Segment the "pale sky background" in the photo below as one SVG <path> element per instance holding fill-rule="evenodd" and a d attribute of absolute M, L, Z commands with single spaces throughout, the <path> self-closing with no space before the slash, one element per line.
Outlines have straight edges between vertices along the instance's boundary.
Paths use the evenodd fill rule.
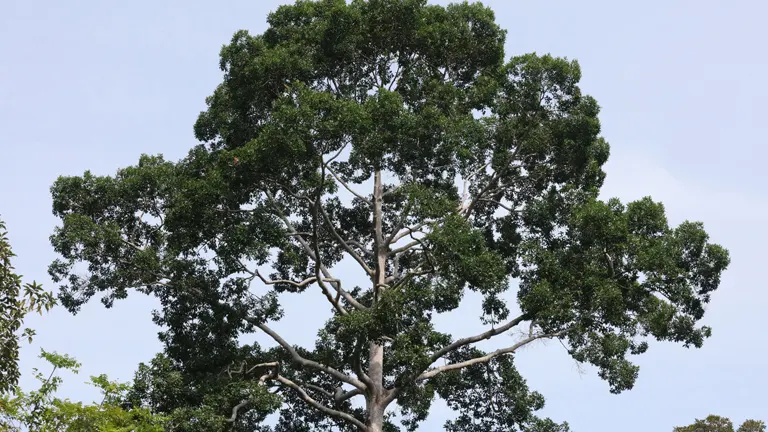
<path fill-rule="evenodd" d="M 583 71 L 582 90 L 596 97 L 602 108 L 603 133 L 613 147 L 604 194 L 630 200 L 649 195 L 665 203 L 672 223 L 688 219 L 703 221 L 712 239 L 730 249 L 733 261 L 704 319 L 715 331 L 702 350 L 687 350 L 677 345 L 656 343 L 639 359 L 642 369 L 635 389 L 615 397 L 591 369 L 581 375 L 559 344 L 537 345 L 523 351 L 516 358 L 530 385 L 547 397 L 546 415 L 569 422 L 575 432 L 625 431 L 630 432 L 666 431 L 714 412 L 740 422 L 751 416 L 767 420 L 768 354 L 764 247 L 768 242 L 766 147 L 768 103 L 768 63 L 766 56 L 768 3 L 757 1 L 529 1 L 487 0 L 502 27 L 508 29 L 507 56 L 534 51 L 578 59 Z M 207 97 L 219 82 L 218 52 L 236 30 L 264 31 L 266 14 L 284 1 L 108 1 L 0 0 L 0 215 L 7 223 L 19 273 L 53 288 L 45 270 L 55 256 L 47 240 L 57 220 L 52 216 L 49 188 L 58 175 L 80 175 L 86 168 L 103 175 L 135 163 L 141 153 L 162 153 L 172 160 L 182 157 L 193 144 L 192 126 Z M 148 361 L 160 348 L 150 316 L 153 300 L 135 295 L 106 311 L 96 299 L 75 317 L 62 309 L 29 321 L 40 336 L 22 352 L 23 384 L 32 385 L 29 375 L 40 347 L 73 355 L 84 364 L 80 376 L 67 376 L 61 395 L 91 401 L 96 391 L 81 383 L 90 375 L 105 373 L 119 380 L 130 380 L 139 361 Z M 290 304 L 282 328 L 291 342 L 309 344 L 315 337 L 289 325 L 294 318 L 306 319 L 312 299 Z M 438 403 L 422 431 L 439 431 L 450 413 Z M 474 334 L 477 329 L 456 324 L 476 318 L 476 308 L 450 328 L 458 336 Z"/>

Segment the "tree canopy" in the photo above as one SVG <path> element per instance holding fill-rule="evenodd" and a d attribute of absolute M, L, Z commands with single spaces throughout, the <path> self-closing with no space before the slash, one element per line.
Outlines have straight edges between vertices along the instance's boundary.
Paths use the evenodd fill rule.
<path fill-rule="evenodd" d="M 598 199 L 610 146 L 600 135 L 597 100 L 581 92 L 578 62 L 535 53 L 505 58 L 505 32 L 496 24 L 492 10 L 480 4 L 427 5 L 425 0 L 302 0 L 272 12 L 263 35 L 239 31 L 221 51 L 222 80 L 193 127 L 199 143 L 179 162 L 148 155 L 112 176 L 93 175 L 60 177 L 52 187 L 53 211 L 62 222 L 50 239 L 60 257 L 49 268 L 60 289 L 60 300 L 73 314 L 96 294 L 107 308 L 133 290 L 159 298 L 161 306 L 154 316 L 166 351 L 138 372 L 134 400 L 177 418 L 177 430 L 376 431 L 416 430 L 438 397 L 458 414 L 444 426 L 447 431 L 566 431 L 569 427 L 535 415 L 545 405 L 543 395 L 529 389 L 514 363 L 515 351 L 539 339 L 559 339 L 575 361 L 594 365 L 613 393 L 631 389 L 639 373 L 630 356 L 644 353 L 653 339 L 700 347 L 711 330 L 698 324 L 729 260 L 728 251 L 710 241 L 700 222 L 669 226 L 662 204 L 647 198 L 628 203 Z M 283 317 L 281 302 L 297 295 L 318 297 L 315 313 L 329 316 L 312 347 L 298 347 L 273 330 L 271 323 Z M 488 330 L 474 335 L 450 335 L 435 327 L 433 317 L 457 309 L 468 291 L 483 296 L 480 318 Z M 487 353 L 475 344 L 521 329 L 526 334 L 513 344 Z M 274 347 L 240 343 L 242 336 L 257 332 L 271 337 Z M 279 419 L 273 430 L 262 424 L 266 416 L 278 409 Z M 358 274 L 338 270 L 341 262 L 354 264 Z"/>
<path fill-rule="evenodd" d="M 746 420 L 738 429 L 734 429 L 733 422 L 727 418 L 714 415 L 710 415 L 705 419 L 698 419 L 691 425 L 674 428 L 674 432 L 761 432 L 766 432 L 766 426 L 763 421 L 751 420 Z"/>

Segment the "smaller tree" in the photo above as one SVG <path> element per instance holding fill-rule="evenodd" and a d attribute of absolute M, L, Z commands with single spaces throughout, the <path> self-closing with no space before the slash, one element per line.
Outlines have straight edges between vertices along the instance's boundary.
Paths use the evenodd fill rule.
<path fill-rule="evenodd" d="M 16 274 L 10 260 L 15 256 L 8 240 L 5 223 L 0 219 L 0 395 L 10 392 L 15 388 L 20 374 L 18 369 L 19 339 L 23 336 L 31 342 L 35 331 L 27 327 L 20 332 L 25 316 L 30 312 L 35 311 L 41 314 L 51 309 L 55 303 L 55 297 L 49 292 L 43 290 L 42 286 L 33 281 L 31 284 L 23 284 L 21 275 Z"/>
<path fill-rule="evenodd" d="M 714 415 L 709 415 L 705 420 L 697 419 L 692 425 L 678 427 L 674 428 L 673 432 L 734 432 L 734 427 L 733 423 L 730 419 Z M 751 420 L 746 420 L 735 432 L 766 432 L 766 425 L 763 421 Z"/>
<path fill-rule="evenodd" d="M 77 373 L 80 365 L 76 360 L 66 355 L 42 351 L 40 357 L 50 363 L 52 369 L 48 374 L 34 369 L 36 378 L 41 384 L 37 390 L 26 392 L 16 387 L 14 394 L 0 397 L 0 432 L 38 431 L 43 432 L 87 432 L 91 431 L 114 432 L 160 432 L 164 431 L 165 417 L 154 415 L 147 409 L 139 407 L 127 409 L 123 408 L 126 395 L 130 389 L 129 385 L 110 381 L 106 375 L 92 376 L 90 383 L 99 388 L 102 394 L 102 402 L 85 405 L 82 403 L 54 397 L 63 380 L 57 373 L 63 370 Z"/>

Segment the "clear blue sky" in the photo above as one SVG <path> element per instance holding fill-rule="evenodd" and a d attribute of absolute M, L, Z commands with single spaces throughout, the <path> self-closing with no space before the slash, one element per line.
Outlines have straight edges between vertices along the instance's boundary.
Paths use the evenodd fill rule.
<path fill-rule="evenodd" d="M 626 431 L 631 432 L 664 431 L 714 412 L 736 420 L 767 415 L 768 357 L 768 327 L 765 250 L 768 239 L 766 151 L 768 100 L 766 49 L 768 4 L 758 1 L 531 1 L 487 0 L 508 32 L 507 55 L 534 51 L 579 59 L 583 70 L 583 90 L 596 97 L 602 107 L 603 133 L 612 145 L 605 195 L 628 200 L 650 195 L 666 204 L 671 221 L 702 220 L 715 241 L 730 249 L 733 262 L 711 304 L 706 321 L 715 331 L 702 350 L 687 350 L 671 344 L 655 344 L 639 361 L 643 369 L 635 389 L 619 396 L 610 395 L 606 385 L 589 368 L 581 374 L 558 344 L 536 345 L 519 353 L 517 361 L 533 387 L 548 397 L 546 415 L 569 421 L 576 432 Z M 217 56 L 220 48 L 238 28 L 261 33 L 267 13 L 282 2 L 272 0 L 107 2 L 103 1 L 1 0 L 0 5 L 0 214 L 7 223 L 20 272 L 53 288 L 45 269 L 54 256 L 47 239 L 57 221 L 51 216 L 49 187 L 58 175 L 81 174 L 86 168 L 103 175 L 136 162 L 140 153 L 163 153 L 171 159 L 180 158 L 194 142 L 191 125 L 220 78 Z M 22 366 L 26 372 L 39 363 L 34 359 L 40 347 L 69 353 L 85 363 L 80 377 L 69 377 L 62 393 L 74 399 L 92 399 L 96 392 L 81 383 L 91 374 L 105 373 L 122 380 L 130 379 L 138 362 L 148 360 L 160 349 L 150 317 L 153 300 L 135 296 L 106 311 L 96 300 L 75 317 L 61 310 L 30 321 L 40 334 L 33 345 L 24 348 Z M 308 301 L 292 303 L 282 328 L 295 343 L 309 343 L 314 336 L 289 327 L 292 318 L 307 313 Z M 437 431 L 450 413 L 438 405 L 422 430 Z M 458 335 L 472 334 L 476 329 L 455 324 L 450 328 Z"/>

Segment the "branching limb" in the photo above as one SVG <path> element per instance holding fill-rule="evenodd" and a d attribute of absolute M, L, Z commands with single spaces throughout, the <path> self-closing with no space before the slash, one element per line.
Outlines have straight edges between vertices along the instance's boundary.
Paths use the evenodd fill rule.
<path fill-rule="evenodd" d="M 270 362 L 257 365 L 248 370 L 249 372 L 257 368 L 262 368 L 266 367 L 271 368 L 270 372 L 262 375 L 259 379 L 259 385 L 264 385 L 267 380 L 277 378 L 278 374 L 279 362 Z M 249 401 L 243 401 L 233 407 L 231 415 L 227 420 L 227 422 L 232 423 L 236 421 L 239 410 L 243 408 L 249 404 Z M 244 369 L 244 364 L 241 364 L 241 369 Z"/>
<path fill-rule="evenodd" d="M 348 191 L 356 197 L 369 205 L 372 205 L 372 201 L 368 198 L 359 193 L 352 189 L 350 185 L 342 180 L 339 175 L 328 166 L 328 162 L 324 162 L 326 168 L 331 174 L 335 179 L 338 182 Z"/>
<path fill-rule="evenodd" d="M 249 270 L 241 263 L 243 270 L 250 275 L 259 279 L 266 285 L 287 284 L 297 288 L 301 288 L 306 286 L 317 281 L 316 277 L 307 278 L 301 281 L 297 281 L 284 279 L 266 279 L 257 269 L 253 271 Z M 340 281 L 338 279 L 328 278 L 321 278 L 323 282 L 335 283 Z"/>
<path fill-rule="evenodd" d="M 430 358 L 430 364 L 433 364 L 441 358 L 446 355 L 467 345 L 490 339 L 507 331 L 518 325 L 526 319 L 524 314 L 513 319 L 501 326 L 476 335 L 459 339 L 435 352 Z M 442 369 L 436 368 L 437 369 L 415 371 L 412 376 L 416 376 L 415 381 L 419 382 L 427 379 L 442 372 Z M 399 390 L 394 388 L 391 397 L 395 398 Z M 531 335 L 528 336 L 531 341 L 536 339 Z M 515 345 L 515 349 L 519 348 Z"/>
<path fill-rule="evenodd" d="M 495 173 L 488 181 L 484 188 L 480 191 L 476 197 L 467 204 L 462 203 L 459 208 L 459 213 L 463 215 L 465 218 L 469 218 L 472 212 L 477 205 L 480 200 L 485 198 L 486 194 L 490 192 L 496 185 L 499 180 L 500 173 Z"/>
<path fill-rule="evenodd" d="M 510 213 L 514 213 L 518 211 L 504 204 L 497 200 L 485 198 L 482 198 L 477 201 L 484 202 L 489 202 L 495 204 L 504 209 Z"/>
<path fill-rule="evenodd" d="M 503 333 L 518 325 L 526 319 L 524 314 L 513 319 L 501 326 L 487 331 L 474 336 L 462 338 L 439 350 L 431 356 L 431 363 L 433 363 L 447 354 L 467 345 L 486 340 Z"/>
<path fill-rule="evenodd" d="M 393 235 L 388 241 L 388 245 L 389 244 L 395 243 L 405 237 L 417 232 L 422 228 L 428 225 L 427 223 L 420 223 L 411 227 L 407 227 Z"/>
<path fill-rule="evenodd" d="M 335 410 L 324 405 L 318 402 L 308 395 L 304 389 L 292 381 L 282 376 L 278 375 L 275 380 L 288 387 L 294 390 L 304 402 L 316 409 L 328 415 L 345 421 L 355 426 L 362 431 L 366 430 L 365 424 L 354 417 L 350 414 Z"/>
<path fill-rule="evenodd" d="M 335 389 L 333 393 L 319 386 L 309 383 L 302 383 L 294 381 L 299 385 L 304 387 L 309 390 L 312 390 L 321 394 L 334 401 L 337 405 L 353 397 L 364 394 L 361 390 L 357 389 L 353 389 L 349 391 L 344 391 L 342 387 L 340 386 Z"/>
<path fill-rule="evenodd" d="M 364 342 L 364 338 L 358 338 L 355 344 L 355 348 L 350 362 L 355 373 L 359 380 L 363 382 L 367 386 L 370 388 L 373 386 L 373 382 L 363 369 L 361 361 L 362 351 Z"/>
<path fill-rule="evenodd" d="M 386 197 L 391 195 L 395 193 L 401 189 L 409 183 L 401 183 L 396 185 L 390 189 L 387 190 L 382 193 L 382 197 Z"/>
<path fill-rule="evenodd" d="M 346 240 L 347 243 L 352 246 L 356 247 L 365 255 L 369 257 L 373 257 L 374 255 L 372 251 L 368 249 L 365 245 L 355 240 Z"/>
<path fill-rule="evenodd" d="M 341 282 L 337 279 L 333 277 L 327 268 L 318 258 L 315 254 L 311 246 L 304 236 L 300 235 L 288 218 L 276 207 L 279 213 L 279 217 L 283 222 L 290 235 L 294 236 L 304 251 L 315 263 L 326 278 L 339 281 L 332 284 L 337 292 L 338 296 L 342 296 L 354 307 L 359 310 L 363 310 L 367 309 L 364 305 L 360 303 L 350 294 L 342 289 Z M 325 295 L 334 306 L 339 313 L 344 314 L 348 313 L 333 297 L 323 283 L 321 287 L 324 291 Z M 274 197 L 271 193 L 267 192 L 267 196 L 274 202 Z"/>
<path fill-rule="evenodd" d="M 333 398 L 334 394 L 333 393 L 328 391 L 321 387 L 310 383 L 298 383 L 302 386 L 309 390 L 312 390 L 321 394 L 329 398 Z"/>
<path fill-rule="evenodd" d="M 333 399 L 336 404 L 339 404 L 356 396 L 363 395 L 364 393 L 358 389 L 354 389 L 349 391 L 345 391 L 339 386 L 333 394 Z"/>
<path fill-rule="evenodd" d="M 250 320 L 254 325 L 263 331 L 280 345 L 291 355 L 293 362 L 299 365 L 324 372 L 336 379 L 351 385 L 359 390 L 363 391 L 367 388 L 364 383 L 357 379 L 349 376 L 333 368 L 303 357 L 298 353 L 294 347 L 273 330 L 265 324 L 254 320 Z"/>
<path fill-rule="evenodd" d="M 227 419 L 227 422 L 232 423 L 236 421 L 239 410 L 243 408 L 249 404 L 249 401 L 242 401 L 234 407 L 233 406 L 231 417 Z"/>
<path fill-rule="evenodd" d="M 365 394 L 360 390 L 355 388 L 349 391 L 344 391 L 342 387 L 340 386 L 335 389 L 333 393 L 319 386 L 309 383 L 305 383 L 295 382 L 299 385 L 304 387 L 309 390 L 312 390 L 321 394 L 334 401 L 337 405 L 353 397 Z"/>
<path fill-rule="evenodd" d="M 395 241 L 394 239 L 396 236 L 404 227 L 411 210 L 412 202 L 409 201 L 401 212 L 400 216 L 394 226 L 390 235 L 386 239 L 384 244 L 387 246 L 391 245 Z M 383 198 L 385 194 L 382 194 L 382 200 Z"/>
<path fill-rule="evenodd" d="M 365 261 L 336 230 L 327 212 L 323 207 L 324 206 L 318 204 L 324 219 L 331 232 L 339 244 L 361 267 L 370 277 L 375 272 L 369 267 Z"/>
<path fill-rule="evenodd" d="M 498 356 L 515 352 L 518 349 L 534 341 L 539 339 L 559 337 L 565 332 L 545 333 L 532 336 L 522 340 L 514 345 L 494 351 L 486 355 L 465 361 L 456 363 L 449 364 L 431 369 L 423 373 L 416 378 L 415 382 L 421 382 L 431 378 L 441 373 L 453 370 L 458 370 L 478 364 L 487 363 Z"/>
<path fill-rule="evenodd" d="M 390 256 L 399 254 L 405 252 L 418 245 L 424 244 L 420 240 L 415 240 L 405 245 L 392 250 L 389 253 Z"/>
<path fill-rule="evenodd" d="M 321 207 L 321 203 L 323 184 L 325 177 L 325 164 L 321 168 L 321 181 L 320 185 L 317 189 L 317 194 L 315 200 L 312 204 L 312 222 L 313 234 L 312 251 L 314 255 L 316 264 L 314 267 L 315 273 L 315 278 L 324 293 L 331 304 L 344 316 L 347 312 L 339 303 L 339 294 L 334 298 L 328 288 L 325 284 L 321 276 L 321 267 L 322 263 L 319 244 L 318 219 L 318 208 Z M 340 283 L 335 286 L 340 290 Z"/>
<path fill-rule="evenodd" d="M 308 395 L 306 391 L 296 383 L 285 377 L 279 374 L 279 362 L 270 362 L 257 365 L 248 370 L 251 371 L 257 368 L 269 367 L 271 369 L 269 373 L 262 375 L 259 379 L 259 385 L 264 385 L 267 380 L 273 380 L 295 391 L 304 402 L 316 409 L 326 414 L 340 419 L 350 423 L 357 427 L 361 430 L 365 430 L 365 425 L 350 414 L 335 410 L 320 403 Z M 340 391 L 340 387 L 334 394 L 320 387 L 312 384 L 305 384 L 304 387 L 311 390 L 316 391 L 333 400 L 337 404 L 363 393 L 362 391 L 357 389 L 347 392 Z M 226 421 L 233 424 L 236 421 L 239 411 L 248 405 L 250 401 L 243 401 L 233 407 L 231 416 Z M 244 370 L 244 364 L 241 364 L 241 371 Z"/>
<path fill-rule="evenodd" d="M 274 368 L 279 366 L 279 362 L 272 362 L 260 363 L 247 368 L 247 362 L 243 361 L 240 366 L 237 370 L 233 370 L 229 368 L 223 371 L 222 373 L 226 373 L 231 379 L 233 374 L 242 374 L 243 376 L 247 376 L 257 369 L 270 368 Z"/>

